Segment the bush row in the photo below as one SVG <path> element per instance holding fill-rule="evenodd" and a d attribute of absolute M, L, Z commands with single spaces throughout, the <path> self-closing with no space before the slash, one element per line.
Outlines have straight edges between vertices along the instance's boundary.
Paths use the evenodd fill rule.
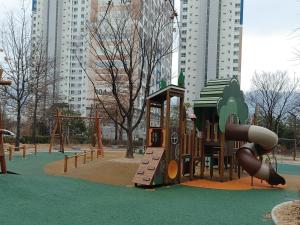
<path fill-rule="evenodd" d="M 44 144 L 49 143 L 50 143 L 50 136 L 36 136 L 36 143 Z M 23 136 L 20 138 L 20 142 L 26 144 L 34 143 L 33 142 L 33 140 L 31 136 Z M 15 137 L 7 136 L 4 137 L 4 142 L 7 143 L 14 144 L 15 142 Z"/>

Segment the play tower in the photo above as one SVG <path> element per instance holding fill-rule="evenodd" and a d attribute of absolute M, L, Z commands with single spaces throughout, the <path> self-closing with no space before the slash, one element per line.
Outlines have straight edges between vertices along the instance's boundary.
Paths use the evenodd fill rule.
<path fill-rule="evenodd" d="M 182 143 L 180 134 L 184 134 L 184 95 L 185 89 L 174 85 L 170 85 L 159 91 L 154 93 L 147 98 L 147 115 L 146 151 L 143 159 L 133 179 L 133 183 L 136 185 L 152 186 L 153 185 L 165 185 L 179 182 L 180 178 L 179 176 L 180 172 L 180 151 Z M 178 104 L 178 113 L 176 116 L 178 127 L 174 129 L 170 129 L 171 125 L 171 100 L 173 97 L 177 97 L 177 103 L 175 100 L 174 104 Z"/>

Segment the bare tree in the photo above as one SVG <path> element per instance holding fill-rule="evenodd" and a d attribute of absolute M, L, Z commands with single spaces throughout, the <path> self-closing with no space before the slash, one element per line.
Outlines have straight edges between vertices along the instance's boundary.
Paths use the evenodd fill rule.
<path fill-rule="evenodd" d="M 36 139 L 37 121 L 38 113 L 41 113 L 43 120 L 45 120 L 46 108 L 45 103 L 46 105 L 45 99 L 47 95 L 48 99 L 52 97 L 48 90 L 50 86 L 56 85 L 56 80 L 52 79 L 55 77 L 48 73 L 50 72 L 54 65 L 54 61 L 48 57 L 47 51 L 46 44 L 42 37 L 32 43 L 30 67 L 31 67 L 31 79 L 30 86 L 32 97 L 31 95 L 32 103 L 32 137 L 33 143 L 36 143 Z M 38 111 L 38 107 L 40 108 Z"/>
<path fill-rule="evenodd" d="M 299 79 L 292 79 L 288 76 L 287 72 L 278 71 L 274 73 L 270 72 L 255 73 L 252 79 L 252 91 L 247 94 L 247 100 L 252 108 L 256 108 L 258 118 L 261 118 L 262 125 L 276 132 L 278 128 L 280 122 L 288 116 L 288 112 L 294 112 L 300 109 L 300 102 L 299 93 L 296 91 L 299 87 Z"/>
<path fill-rule="evenodd" d="M 2 28 L 1 39 L 1 47 L 3 50 L 5 57 L 5 62 L 1 66 L 4 70 L 5 75 L 7 79 L 12 81 L 12 85 L 9 87 L 4 87 L 3 90 L 9 99 L 10 106 L 16 110 L 17 118 L 16 141 L 16 146 L 19 147 L 20 137 L 20 127 L 21 121 L 22 111 L 27 103 L 30 95 L 30 74 L 31 52 L 31 45 L 30 28 L 27 13 L 24 6 L 24 1 L 23 6 L 19 14 L 10 13 L 6 22 Z"/>
<path fill-rule="evenodd" d="M 116 106 L 120 119 L 116 119 L 115 113 L 111 113 L 110 108 L 105 104 L 105 100 L 101 95 L 97 94 L 97 99 L 100 104 L 111 120 L 118 124 L 127 134 L 127 148 L 126 157 L 133 158 L 133 131 L 137 128 L 143 117 L 146 105 L 146 99 L 149 94 L 153 80 L 154 71 L 159 65 L 164 58 L 172 53 L 172 32 L 173 20 L 164 15 L 169 12 L 171 18 L 174 13 L 169 3 L 165 1 L 161 1 L 157 7 L 157 13 L 151 17 L 145 28 L 141 27 L 141 23 L 143 14 L 140 10 L 141 6 L 134 1 L 127 5 L 122 5 L 122 10 L 116 13 L 114 6 L 110 5 L 96 20 L 86 26 L 89 32 L 89 40 L 88 40 L 91 58 L 86 68 L 82 62 L 81 64 L 83 69 L 92 83 L 96 94 L 99 88 L 103 88 L 107 90 Z"/>

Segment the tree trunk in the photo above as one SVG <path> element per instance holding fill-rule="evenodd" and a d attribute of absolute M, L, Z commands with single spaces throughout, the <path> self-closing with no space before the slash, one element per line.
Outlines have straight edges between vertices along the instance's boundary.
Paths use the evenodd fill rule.
<path fill-rule="evenodd" d="M 20 102 L 18 102 L 17 105 L 17 130 L 16 134 L 15 147 L 19 147 L 20 145 L 20 133 L 21 117 L 21 109 Z"/>
<path fill-rule="evenodd" d="M 122 141 L 123 139 L 123 130 L 120 126 L 119 131 L 119 141 Z"/>
<path fill-rule="evenodd" d="M 33 144 L 36 144 L 36 135 L 37 119 L 37 113 L 38 101 L 38 97 L 36 92 L 34 107 L 33 116 L 32 134 L 32 138 Z"/>
<path fill-rule="evenodd" d="M 127 138 L 127 145 L 126 158 L 133 158 L 133 133 L 131 121 L 128 121 L 128 125 Z"/>
<path fill-rule="evenodd" d="M 115 137 L 114 138 L 115 144 L 117 144 L 118 136 L 118 126 L 117 122 L 114 123 L 115 129 Z"/>

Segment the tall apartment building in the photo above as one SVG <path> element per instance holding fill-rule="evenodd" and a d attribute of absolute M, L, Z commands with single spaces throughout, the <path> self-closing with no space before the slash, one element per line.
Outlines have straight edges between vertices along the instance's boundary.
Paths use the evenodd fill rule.
<path fill-rule="evenodd" d="M 101 15 L 102 10 L 106 8 L 108 4 L 109 0 L 32 0 L 32 37 L 33 41 L 42 37 L 47 44 L 48 57 L 55 59 L 55 69 L 48 72 L 54 75 L 59 79 L 58 84 L 53 87 L 53 93 L 60 96 L 60 101 L 68 104 L 70 108 L 84 115 L 88 114 L 90 106 L 93 102 L 95 93 L 92 85 L 79 63 L 78 58 L 84 65 L 88 65 L 90 60 L 89 47 L 87 40 L 88 32 L 86 28 L 86 23 L 90 23 Z M 165 9 L 166 14 L 161 13 L 166 19 L 170 20 L 171 8 L 169 4 L 164 0 L 113 0 L 111 13 L 116 11 L 116 17 L 122 9 L 124 5 L 133 4 L 137 5 L 142 15 L 139 25 L 143 32 L 147 33 L 148 25 L 153 23 L 153 15 L 157 15 L 158 5 L 162 2 L 170 7 Z M 150 93 L 158 90 L 160 80 L 164 79 L 167 83 L 171 83 L 172 56 L 170 54 L 162 59 L 155 68 L 151 83 L 151 88 Z M 172 28 L 172 20 L 170 25 L 164 29 L 164 33 L 161 36 L 161 45 L 171 43 L 173 39 Z M 98 94 L 106 95 L 110 95 L 109 88 L 97 83 Z M 141 107 L 143 100 L 144 100 L 142 95 L 137 98 L 137 107 Z M 111 132 L 104 132 L 105 134 L 112 133 L 115 128 L 111 127 Z M 142 86 L 142 92 L 146 89 Z M 143 128 L 143 123 L 140 124 Z"/>
<path fill-rule="evenodd" d="M 173 21 L 170 17 L 172 14 L 172 8 L 170 4 L 164 0 L 148 0 L 150 1 L 138 0 L 127 1 L 121 0 L 114 0 L 109 9 L 109 14 L 106 19 L 110 22 L 100 20 L 103 27 L 115 25 L 115 29 L 120 29 L 120 27 L 125 26 L 126 27 L 120 36 L 124 36 L 124 44 L 121 44 L 122 48 L 127 48 L 129 49 L 134 45 L 138 48 L 139 44 L 133 44 L 132 40 L 137 33 L 145 38 L 150 38 L 153 27 L 157 27 L 157 18 L 162 21 L 161 27 L 162 31 L 159 38 L 158 45 L 160 50 L 164 50 L 164 46 L 168 46 L 172 47 L 173 37 Z M 171 84 L 172 54 L 168 54 L 159 61 L 154 69 L 150 84 L 150 93 L 152 93 L 159 90 L 161 79 L 165 80 L 167 84 Z M 105 53 L 105 50 L 101 47 L 97 48 L 97 42 L 93 48 L 93 49 L 97 49 L 97 53 L 103 60 L 98 59 L 93 64 L 98 64 L 97 70 L 102 68 L 100 78 L 96 74 L 97 83 L 98 93 L 103 100 L 109 102 L 109 98 L 111 86 L 107 85 L 107 80 L 110 80 L 110 72 L 108 72 L 102 64 L 107 64 Z M 134 73 L 138 77 L 133 77 L 136 81 L 135 85 L 139 85 L 139 80 L 140 72 L 144 71 L 144 78 L 146 78 L 145 74 L 147 74 L 147 66 L 144 64 L 142 69 L 141 58 L 146 57 L 140 55 L 135 57 L 143 51 L 140 50 L 134 51 L 134 56 L 127 62 L 128 64 L 130 60 L 134 65 L 138 60 L 140 65 L 136 66 Z M 115 45 L 116 41 L 112 31 L 108 28 L 106 34 L 104 30 L 103 32 L 104 37 L 100 39 L 105 41 L 107 49 L 112 52 L 118 52 Z M 144 102 L 144 92 L 146 88 L 146 79 L 143 79 L 140 95 L 137 97 L 135 105 L 138 112 L 141 108 Z M 98 19 L 104 15 L 107 9 L 107 0 L 99 0 L 98 3 L 99 12 Z M 145 137 L 145 120 L 143 119 L 136 131 L 136 137 Z M 116 60 L 114 64 L 116 67 L 120 66 L 117 73 L 124 74 L 125 79 L 129 77 L 124 73 L 123 61 Z M 108 126 L 105 133 L 109 133 L 113 134 L 114 126 Z M 118 88 L 123 89 L 129 83 L 125 81 L 124 84 L 119 85 Z M 139 39 L 135 37 L 135 42 L 139 43 Z M 128 10 L 134 11 L 131 16 Z M 159 58 L 159 53 L 155 56 Z M 108 73 L 108 78 L 104 77 Z M 137 25 L 139 29 L 135 29 Z M 98 32 L 100 36 L 102 34 Z M 127 39 L 129 39 L 129 45 Z M 109 128 L 111 132 L 108 131 Z"/>
<path fill-rule="evenodd" d="M 185 101 L 190 103 L 194 100 L 200 97 L 200 90 L 208 80 L 220 78 L 228 78 L 234 76 L 241 78 L 241 64 L 242 42 L 243 6 L 243 0 L 181 0 L 180 28 L 180 37 L 179 60 L 178 67 L 179 71 L 183 71 L 185 75 L 185 82 L 186 90 Z"/>
<path fill-rule="evenodd" d="M 34 42 L 37 39 L 41 38 L 45 41 L 49 58 L 55 59 L 55 68 L 51 71 L 48 72 L 57 79 L 58 83 L 53 86 L 53 93 L 57 96 L 59 96 L 61 102 L 68 103 L 71 108 L 83 114 L 86 114 L 86 98 L 88 83 L 87 79 L 78 62 L 77 57 L 82 61 L 86 63 L 87 57 L 86 51 L 87 45 L 83 41 L 86 34 L 85 23 L 89 19 L 90 13 L 90 0 L 33 0 L 32 5 L 32 38 Z"/>
<path fill-rule="evenodd" d="M 49 71 L 59 79 L 58 84 L 53 87 L 53 93 L 60 96 L 61 102 L 68 103 L 73 110 L 81 112 L 83 115 L 87 113 L 89 105 L 93 103 L 89 100 L 93 94 L 93 87 L 78 62 L 78 58 L 86 65 L 89 60 L 89 45 L 85 40 L 88 33 L 85 25 L 100 14 L 98 10 L 107 6 L 109 1 L 105 0 L 32 0 L 32 37 L 33 41 L 42 37 L 47 44 L 47 48 L 48 56 L 55 59 L 55 67 L 54 71 Z M 147 32 L 147 23 L 151 23 L 151 15 L 155 15 L 156 5 L 166 0 L 151 0 L 147 1 L 139 0 L 113 0 L 113 5 L 121 9 L 123 4 L 139 3 L 140 9 L 144 16 L 140 22 L 142 28 Z M 159 81 L 164 78 L 169 84 L 171 79 L 171 55 L 161 60 L 154 72 L 152 83 L 151 92 L 159 89 Z M 172 26 L 166 30 L 164 39 L 168 42 L 172 42 Z M 99 85 L 99 93 L 108 93 Z M 166 17 L 170 16 L 167 12 Z M 143 100 L 141 97 L 139 101 Z"/>

